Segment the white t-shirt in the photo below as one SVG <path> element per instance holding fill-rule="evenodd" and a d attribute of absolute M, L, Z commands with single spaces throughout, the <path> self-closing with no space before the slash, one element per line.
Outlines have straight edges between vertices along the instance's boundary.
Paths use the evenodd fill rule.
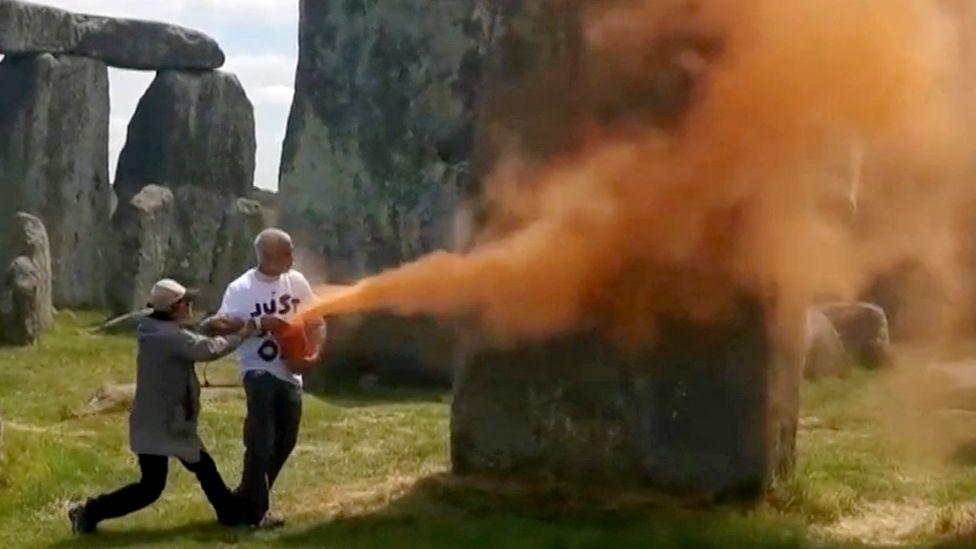
<path fill-rule="evenodd" d="M 226 289 L 220 309 L 218 313 L 234 319 L 246 320 L 267 315 L 286 317 L 311 300 L 315 296 L 306 278 L 299 271 L 292 270 L 274 279 L 261 274 L 255 269 L 251 269 L 233 282 Z M 243 342 L 237 350 L 238 362 L 242 375 L 249 371 L 265 371 L 281 379 L 302 386 L 302 375 L 290 372 L 281 359 L 279 347 L 269 332 L 261 332 Z"/>

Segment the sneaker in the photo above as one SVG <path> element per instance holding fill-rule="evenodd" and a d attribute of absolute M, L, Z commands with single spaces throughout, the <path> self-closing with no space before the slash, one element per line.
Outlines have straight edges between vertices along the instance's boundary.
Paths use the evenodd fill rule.
<path fill-rule="evenodd" d="M 88 518 L 84 504 L 79 504 L 72 507 L 68 513 L 68 517 L 71 523 L 73 534 L 87 534 L 95 532 L 96 528 L 94 523 Z"/>
<path fill-rule="evenodd" d="M 270 530 L 279 528 L 285 525 L 284 519 L 270 513 L 266 513 L 262 519 L 255 525 L 255 528 L 263 530 Z"/>

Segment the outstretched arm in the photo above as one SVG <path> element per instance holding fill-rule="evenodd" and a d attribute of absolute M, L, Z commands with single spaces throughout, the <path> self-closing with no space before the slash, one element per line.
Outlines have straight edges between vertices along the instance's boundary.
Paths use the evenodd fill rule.
<path fill-rule="evenodd" d="M 207 318 L 200 323 L 199 328 L 201 333 L 208 336 L 226 336 L 234 334 L 242 330 L 245 326 L 246 321 L 239 319 L 235 319 L 219 313 Z"/>
<path fill-rule="evenodd" d="M 226 356 L 235 350 L 241 343 L 243 339 L 242 335 L 238 334 L 227 336 L 207 337 L 184 329 L 180 335 L 178 352 L 182 357 L 195 362 L 210 362 Z"/>
<path fill-rule="evenodd" d="M 242 315 L 237 302 L 239 301 L 235 292 L 232 287 L 228 287 L 224 294 L 220 308 L 217 314 L 207 318 L 199 324 L 199 329 L 202 334 L 209 336 L 226 336 L 234 334 L 245 328 L 247 315 Z"/>

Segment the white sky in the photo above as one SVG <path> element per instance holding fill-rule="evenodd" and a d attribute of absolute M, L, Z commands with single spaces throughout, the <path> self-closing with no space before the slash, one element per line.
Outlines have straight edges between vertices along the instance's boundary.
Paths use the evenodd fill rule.
<path fill-rule="evenodd" d="M 32 0 L 84 13 L 148 19 L 183 25 L 209 34 L 219 42 L 227 57 L 223 70 L 236 73 L 255 107 L 257 150 L 255 184 L 261 188 L 276 189 L 282 142 L 292 97 L 298 50 L 298 0 Z M 110 172 L 113 178 L 118 155 L 124 143 L 127 125 L 141 96 L 156 73 L 110 69 L 111 102 L 110 147 Z"/>

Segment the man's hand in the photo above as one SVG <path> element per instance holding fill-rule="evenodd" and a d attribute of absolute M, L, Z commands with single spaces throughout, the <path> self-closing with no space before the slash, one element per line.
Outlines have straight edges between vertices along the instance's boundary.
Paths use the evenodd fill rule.
<path fill-rule="evenodd" d="M 258 324 L 260 330 L 275 332 L 283 328 L 287 325 L 287 322 L 276 316 L 267 315 L 260 318 Z"/>
<path fill-rule="evenodd" d="M 308 340 L 310 348 L 314 350 L 316 357 L 320 354 L 326 341 L 325 323 L 320 319 L 313 319 L 307 321 L 305 325 L 306 336 Z"/>
<path fill-rule="evenodd" d="M 236 334 L 242 330 L 245 326 L 245 320 L 234 319 L 223 315 L 215 315 L 204 320 L 200 325 L 200 332 L 209 336 L 224 336 Z"/>

